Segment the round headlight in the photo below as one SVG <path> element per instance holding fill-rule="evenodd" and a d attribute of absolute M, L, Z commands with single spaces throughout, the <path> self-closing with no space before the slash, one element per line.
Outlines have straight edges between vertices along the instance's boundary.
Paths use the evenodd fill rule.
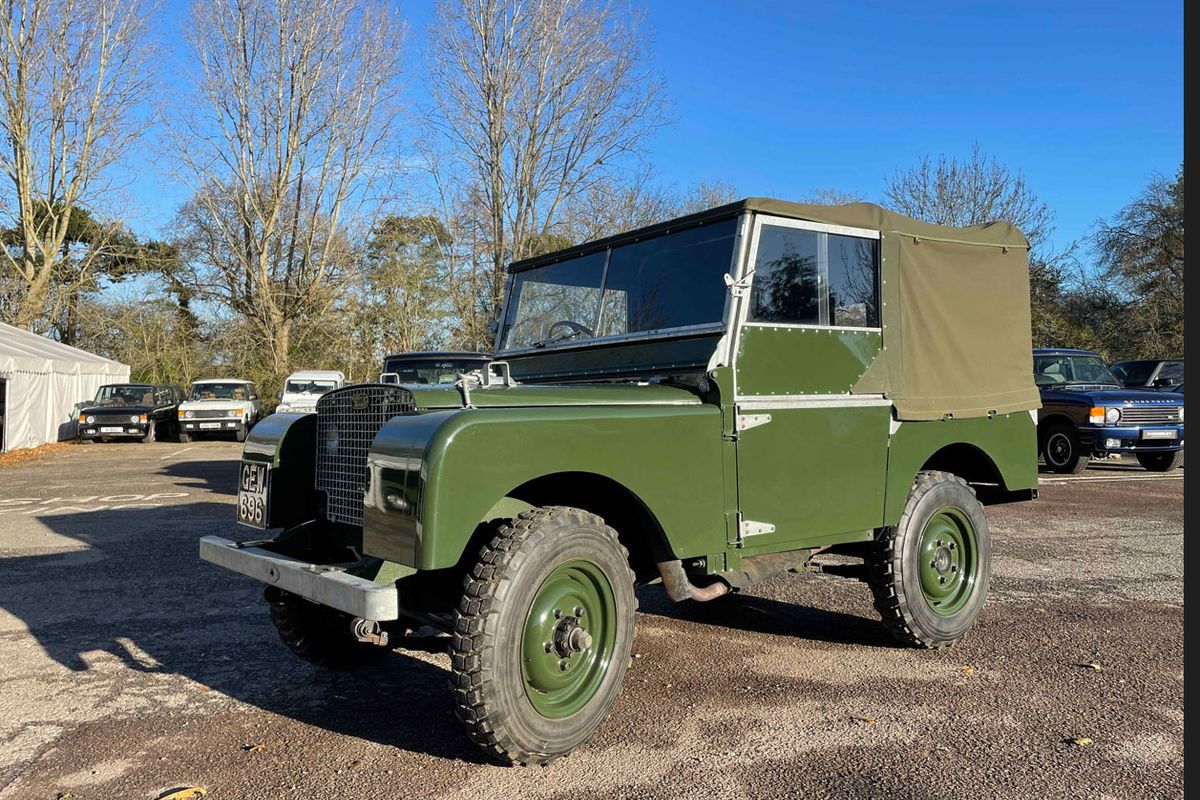
<path fill-rule="evenodd" d="M 138 423 L 139 421 L 139 416 L 137 415 L 131 415 L 130 419 L 131 423 Z"/>
<path fill-rule="evenodd" d="M 87 419 L 86 420 L 87 424 L 93 424 L 95 421 L 95 417 L 90 415 L 85 418 Z"/>
<path fill-rule="evenodd" d="M 195 413 L 191 410 L 187 410 L 186 412 L 185 410 L 185 417 L 188 418 L 193 418 L 194 414 Z"/>
<path fill-rule="evenodd" d="M 239 412 L 237 409 L 230 409 L 227 413 L 228 418 L 229 417 L 233 417 L 238 416 Z"/>
<path fill-rule="evenodd" d="M 1108 408 L 1105 413 L 1105 421 L 1110 424 L 1116 424 L 1120 419 L 1121 413 L 1119 408 Z"/>

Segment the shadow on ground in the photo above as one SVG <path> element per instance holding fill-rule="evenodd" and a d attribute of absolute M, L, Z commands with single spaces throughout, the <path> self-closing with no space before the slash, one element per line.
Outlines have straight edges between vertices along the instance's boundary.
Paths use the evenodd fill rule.
<path fill-rule="evenodd" d="M 4 558 L 4 579 L 0 584 L 0 606 L 23 621 L 49 657 L 67 669 L 81 674 L 97 668 L 98 653 L 108 653 L 130 670 L 146 673 L 176 674 L 242 702 L 328 730 L 419 753 L 478 763 L 484 758 L 453 722 L 445 669 L 397 651 L 379 663 L 350 673 L 325 672 L 297 659 L 281 645 L 269 621 L 259 584 L 198 560 L 197 539 L 209 533 L 250 539 L 254 533 L 231 524 L 232 509 L 228 503 L 200 502 L 161 507 L 120 509 L 42 516 L 36 522 L 87 547 L 70 553 Z M 670 603 L 656 586 L 638 591 L 643 610 L 649 614 L 708 625 L 839 643 L 888 646 L 893 644 L 877 621 L 750 596 L 734 596 L 707 605 Z M 233 493 L 233 479 L 228 462 L 172 462 L 162 470 L 173 477 L 193 479 L 215 493 Z M 445 647 L 445 637 L 413 643 L 417 649 L 436 652 Z"/>

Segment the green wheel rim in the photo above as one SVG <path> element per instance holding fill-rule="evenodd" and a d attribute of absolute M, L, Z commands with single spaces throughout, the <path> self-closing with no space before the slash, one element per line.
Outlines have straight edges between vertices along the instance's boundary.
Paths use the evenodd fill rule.
<path fill-rule="evenodd" d="M 543 716 L 556 719 L 566 717 L 580 710 L 596 694 L 607 672 L 615 649 L 617 616 L 615 600 L 611 584 L 601 569 L 588 561 L 576 560 L 561 564 L 546 578 L 536 593 L 526 619 L 522 640 L 521 659 L 522 676 L 526 695 L 535 709 Z"/>
<path fill-rule="evenodd" d="M 940 509 L 928 520 L 921 537 L 919 552 L 919 575 L 922 593 L 927 604 L 936 613 L 947 616 L 955 614 L 968 602 L 974 592 L 978 576 L 978 548 L 975 530 L 966 513 L 957 507 L 948 506 Z"/>

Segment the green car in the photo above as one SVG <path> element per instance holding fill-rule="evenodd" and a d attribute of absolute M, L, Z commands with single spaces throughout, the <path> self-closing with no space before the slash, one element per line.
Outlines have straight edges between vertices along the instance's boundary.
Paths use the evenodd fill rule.
<path fill-rule="evenodd" d="M 588 741 L 618 695 L 631 656 L 638 586 L 659 583 L 673 602 L 708 602 L 784 572 L 817 570 L 816 553 L 839 554 L 837 572 L 866 581 L 886 629 L 911 646 L 939 649 L 966 636 L 984 606 L 991 574 L 991 543 L 983 505 L 1037 496 L 1037 392 L 1032 377 L 1027 241 L 1006 223 L 959 229 L 921 223 L 868 204 L 822 206 L 749 199 L 512 265 L 493 361 L 449 385 L 364 384 L 325 393 L 313 414 L 268 416 L 249 433 L 240 470 L 238 521 L 254 527 L 283 529 L 275 538 L 239 543 L 212 535 L 200 540 L 202 558 L 264 582 L 269 612 L 283 641 L 300 656 L 328 667 L 349 667 L 380 657 L 417 627 L 450 633 L 451 685 L 458 716 L 472 739 L 504 763 L 545 764 Z"/>

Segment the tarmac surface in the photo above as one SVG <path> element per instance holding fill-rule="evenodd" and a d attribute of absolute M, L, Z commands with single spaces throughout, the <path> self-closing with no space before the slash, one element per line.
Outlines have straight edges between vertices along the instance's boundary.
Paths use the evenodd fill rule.
<path fill-rule="evenodd" d="M 274 798 L 860 798 L 1170 798 L 1183 796 L 1183 472 L 1162 476 L 1108 461 L 1072 477 L 1044 475 L 1040 501 L 989 507 L 995 554 L 992 595 L 975 632 L 958 647 L 934 653 L 896 647 L 877 621 L 865 585 L 829 575 L 787 576 L 711 604 L 674 606 L 654 586 L 641 590 L 633 666 L 609 719 L 589 745 L 547 768 L 503 768 L 486 761 L 461 733 L 450 712 L 444 639 L 429 639 L 422 651 L 397 651 L 377 665 L 352 673 L 325 673 L 293 657 L 276 638 L 256 583 L 198 561 L 196 540 L 204 533 L 249 538 L 234 522 L 236 443 L 99 444 L 73 447 L 0 469 L 0 800 L 155 798 L 173 787 L 203 786 L 212 800 Z"/>

